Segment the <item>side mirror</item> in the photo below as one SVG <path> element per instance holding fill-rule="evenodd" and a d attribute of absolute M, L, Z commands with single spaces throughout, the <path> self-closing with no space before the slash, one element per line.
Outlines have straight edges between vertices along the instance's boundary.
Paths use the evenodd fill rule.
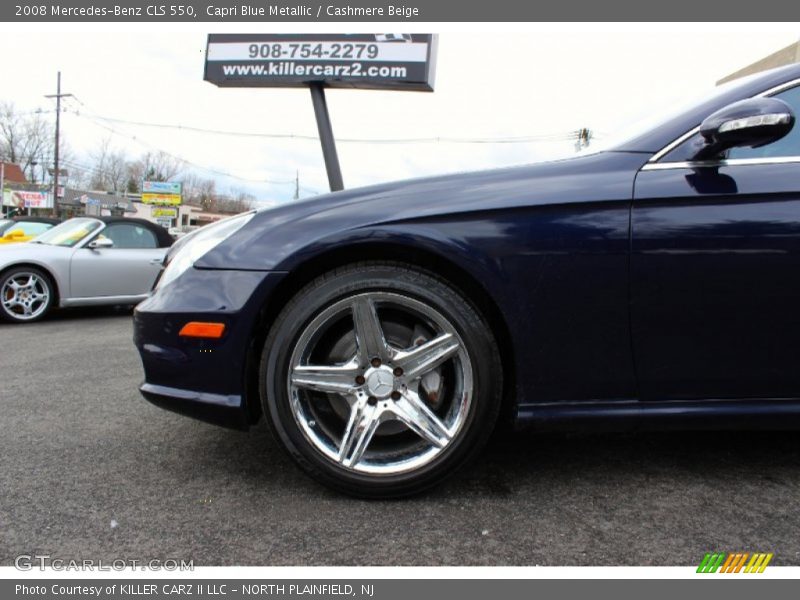
<path fill-rule="evenodd" d="M 92 241 L 87 244 L 87 248 L 94 250 L 113 247 L 114 243 L 111 239 L 104 237 L 98 237 Z"/>
<path fill-rule="evenodd" d="M 751 98 L 731 104 L 707 117 L 700 126 L 700 132 L 705 144 L 695 155 L 694 160 L 705 160 L 717 157 L 723 152 L 734 147 L 759 147 L 781 139 L 790 132 L 795 122 L 795 116 L 790 106 L 785 102 L 776 98 Z"/>

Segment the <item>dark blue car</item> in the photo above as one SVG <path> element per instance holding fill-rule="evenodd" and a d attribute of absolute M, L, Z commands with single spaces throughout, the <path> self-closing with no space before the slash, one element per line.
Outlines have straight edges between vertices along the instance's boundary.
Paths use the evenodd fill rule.
<path fill-rule="evenodd" d="M 691 106 L 602 150 L 561 161 L 467 174 L 427 178 L 351 190 L 233 217 L 188 236 L 174 246 L 152 295 L 135 309 L 135 338 L 147 377 L 140 391 L 154 404 L 210 422 L 245 429 L 265 416 L 277 438 L 299 465 L 318 481 L 348 493 L 370 497 L 412 494 L 442 480 L 477 453 L 499 422 L 543 428 L 743 427 L 794 427 L 800 410 L 800 128 L 792 129 L 800 103 L 800 67 L 796 64 L 728 84 Z"/>

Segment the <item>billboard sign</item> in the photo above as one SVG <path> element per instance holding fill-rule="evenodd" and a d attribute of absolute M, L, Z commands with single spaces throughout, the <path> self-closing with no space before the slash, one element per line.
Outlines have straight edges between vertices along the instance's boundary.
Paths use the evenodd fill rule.
<path fill-rule="evenodd" d="M 144 204 L 148 204 L 172 206 L 177 206 L 181 204 L 181 196 L 175 194 L 153 193 L 142 193 L 142 201 Z"/>
<path fill-rule="evenodd" d="M 179 182 L 144 181 L 143 181 L 142 186 L 142 193 L 148 193 L 163 194 L 182 195 L 182 184 Z"/>
<path fill-rule="evenodd" d="M 15 207 L 20 209 L 27 208 L 52 208 L 52 195 L 46 191 L 40 190 L 32 190 L 4 189 L 2 205 Z"/>
<path fill-rule="evenodd" d="M 433 91 L 437 36 L 429 34 L 209 34 L 208 39 L 204 79 L 220 87 L 304 87 L 313 82 L 323 82 L 327 87 Z"/>
<path fill-rule="evenodd" d="M 154 218 L 173 218 L 177 217 L 177 208 L 168 208 L 152 206 L 151 210 L 151 216 Z"/>

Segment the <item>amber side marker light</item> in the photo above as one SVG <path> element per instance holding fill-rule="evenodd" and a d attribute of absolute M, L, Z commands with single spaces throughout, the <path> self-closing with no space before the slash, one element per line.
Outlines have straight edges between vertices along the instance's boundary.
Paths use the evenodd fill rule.
<path fill-rule="evenodd" d="M 225 330 L 225 323 L 201 322 L 190 322 L 185 324 L 179 332 L 179 336 L 184 337 L 215 339 L 221 338 Z"/>

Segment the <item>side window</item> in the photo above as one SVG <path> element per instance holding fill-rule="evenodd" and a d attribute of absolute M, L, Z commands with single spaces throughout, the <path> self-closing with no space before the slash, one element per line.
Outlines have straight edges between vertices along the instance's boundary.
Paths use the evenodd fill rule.
<path fill-rule="evenodd" d="M 730 159 L 753 158 L 765 158 L 795 156 L 800 156 L 800 86 L 796 86 L 773 96 L 787 102 L 792 108 L 797 120 L 791 131 L 783 138 L 771 144 L 757 148 L 743 147 L 730 149 L 725 157 Z M 674 162 L 689 161 L 704 144 L 701 135 L 697 133 L 678 146 L 662 158 L 660 162 Z"/>
<path fill-rule="evenodd" d="M 800 156 L 800 124 L 796 121 L 791 131 L 783 138 L 771 144 L 757 148 L 744 147 L 731 149 L 728 154 L 728 158 L 734 159 L 745 158 L 754 158 L 777 157 Z M 773 96 L 786 102 L 792 107 L 796 119 L 800 119 L 800 86 L 796 86 Z"/>
<path fill-rule="evenodd" d="M 112 240 L 114 244 L 113 248 L 122 249 L 136 249 L 157 248 L 157 241 L 155 235 L 145 227 L 136 224 L 116 223 L 112 223 L 102 231 L 102 235 Z"/>

